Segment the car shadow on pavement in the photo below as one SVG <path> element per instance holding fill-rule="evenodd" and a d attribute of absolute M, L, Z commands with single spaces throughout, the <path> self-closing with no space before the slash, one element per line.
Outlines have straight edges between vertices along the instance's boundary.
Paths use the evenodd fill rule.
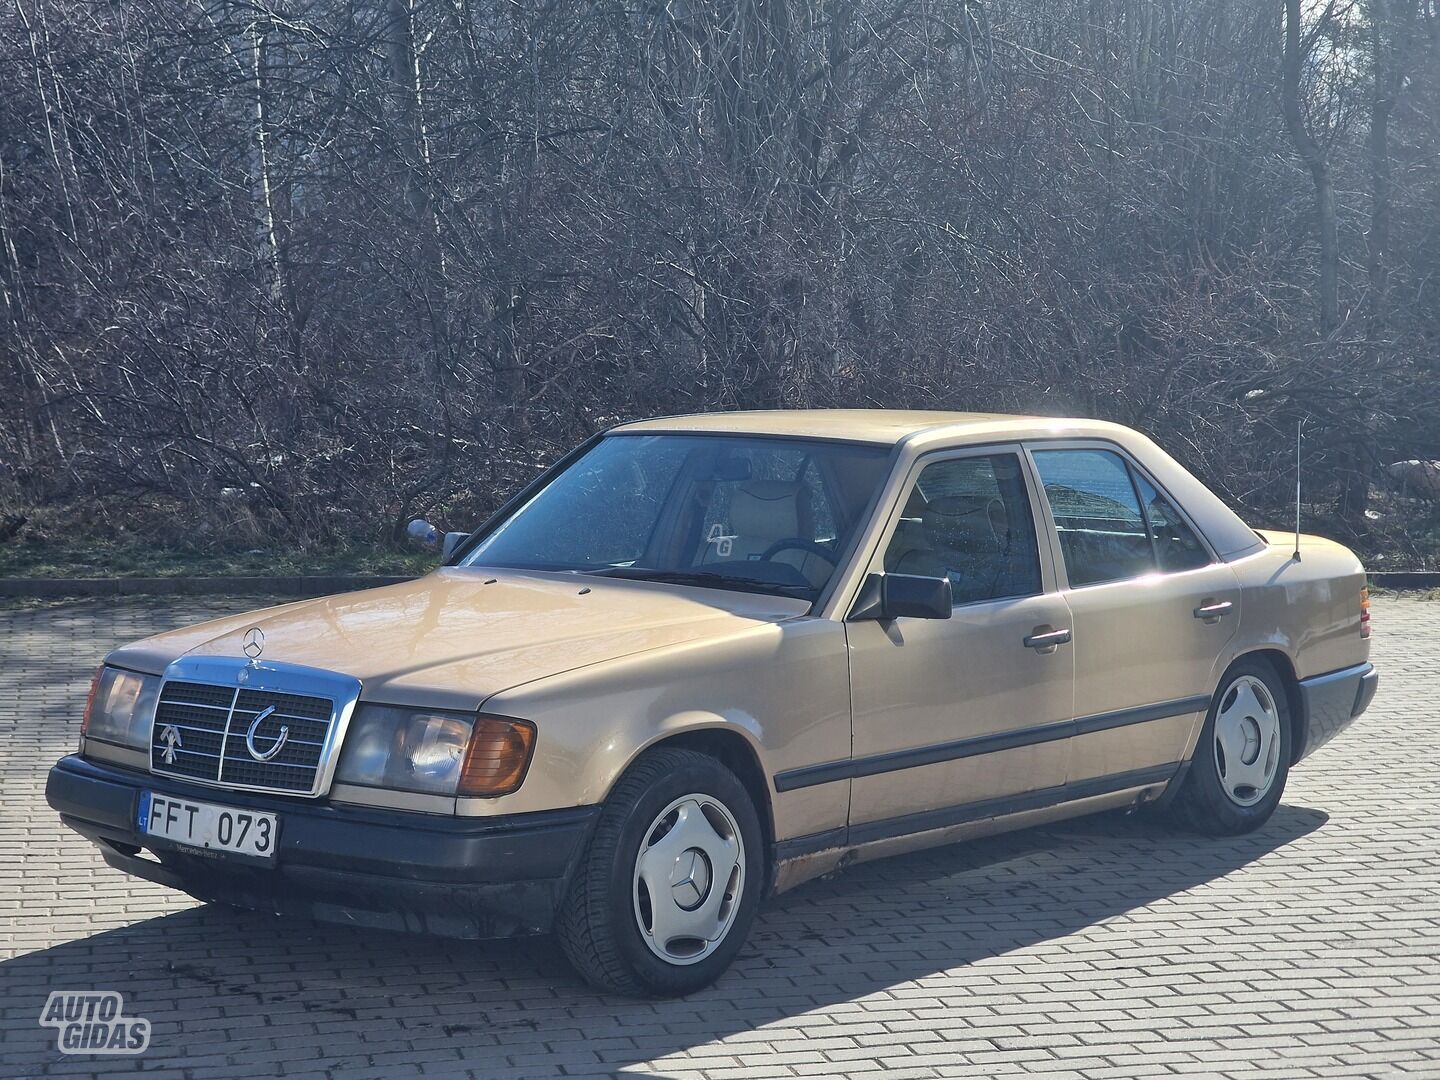
<path fill-rule="evenodd" d="M 481 1077 L 607 1074 L 681 1052 L 721 1054 L 731 1066 L 742 1049 L 708 1045 L 763 1025 L 803 1033 L 805 1013 L 854 1009 L 855 1031 L 886 1039 L 885 1014 L 944 1007 L 949 1025 L 961 1022 L 973 996 L 1006 994 L 1048 1012 L 1064 1011 L 1070 973 L 1088 964 L 1122 975 L 1127 967 L 1162 968 L 1175 960 L 1176 921 L 1191 936 L 1223 935 L 1229 912 L 1177 915 L 1173 904 L 1152 930 L 1140 908 L 1231 873 L 1319 829 L 1328 818 L 1317 810 L 1282 804 L 1265 828 L 1241 838 L 1212 839 L 1179 833 L 1142 817 L 1104 815 L 863 865 L 774 899 L 761 911 L 740 959 L 716 986 L 682 1000 L 644 1002 L 600 994 L 581 984 L 550 941 L 461 942 L 289 920 L 209 906 L 151 919 L 0 963 L 0 1075 L 28 1075 L 60 1062 L 53 1031 L 35 1023 L 50 989 L 115 989 L 124 992 L 126 1014 L 151 1018 L 154 1033 L 144 1068 L 184 1068 L 191 1079 L 267 1072 L 354 1077 L 470 1070 Z M 1017 982 L 987 959 L 1025 948 L 1054 973 Z M 92 1059 L 98 1072 L 117 1060 Z"/>

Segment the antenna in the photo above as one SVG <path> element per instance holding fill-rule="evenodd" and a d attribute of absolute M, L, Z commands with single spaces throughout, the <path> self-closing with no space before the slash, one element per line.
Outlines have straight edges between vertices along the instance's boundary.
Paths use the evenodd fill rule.
<path fill-rule="evenodd" d="M 1301 432 L 1303 424 L 1303 418 L 1297 418 L 1295 452 L 1295 543 L 1293 557 L 1294 561 L 1301 561 L 1300 543 L 1301 531 Z"/>

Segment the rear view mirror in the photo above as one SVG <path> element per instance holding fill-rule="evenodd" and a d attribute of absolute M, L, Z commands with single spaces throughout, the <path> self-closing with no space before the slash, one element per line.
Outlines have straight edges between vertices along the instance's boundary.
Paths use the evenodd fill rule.
<path fill-rule="evenodd" d="M 886 620 L 902 617 L 929 619 L 947 619 L 951 617 L 953 606 L 952 587 L 948 578 L 888 573 L 870 574 L 860 590 L 850 616 L 851 621 L 870 620 Z"/>
<path fill-rule="evenodd" d="M 716 460 L 713 469 L 707 479 L 718 482 L 745 482 L 752 478 L 751 458 L 738 455 L 726 455 Z"/>

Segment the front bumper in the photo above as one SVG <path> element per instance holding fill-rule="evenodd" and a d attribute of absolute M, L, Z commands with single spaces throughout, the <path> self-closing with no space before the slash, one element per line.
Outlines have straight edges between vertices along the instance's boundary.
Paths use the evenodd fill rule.
<path fill-rule="evenodd" d="M 1312 753 L 1346 728 L 1368 708 L 1378 688 L 1378 673 L 1371 663 L 1362 664 L 1302 680 L 1299 685 L 1304 717 L 1304 742 L 1296 756 L 1297 761 Z"/>
<path fill-rule="evenodd" d="M 355 807 L 215 789 L 71 756 L 61 759 L 50 771 L 45 795 L 64 823 L 97 844 L 110 866 L 193 895 L 200 900 L 357 925 L 470 938 L 502 937 L 547 932 L 600 809 L 587 807 L 487 818 L 472 818 Z M 137 813 L 142 790 L 280 815 L 280 827 L 275 859 L 266 861 L 186 847 L 138 832 Z M 148 848 L 154 860 L 139 853 Z"/>

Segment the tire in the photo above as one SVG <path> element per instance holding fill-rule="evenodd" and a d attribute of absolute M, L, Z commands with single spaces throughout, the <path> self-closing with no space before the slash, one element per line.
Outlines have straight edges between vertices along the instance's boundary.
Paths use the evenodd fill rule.
<path fill-rule="evenodd" d="M 555 932 L 562 950 L 581 976 L 598 988 L 627 995 L 668 997 L 687 994 L 712 983 L 730 964 L 742 946 L 760 901 L 765 865 L 764 841 L 757 810 L 742 782 L 715 759 L 696 751 L 661 748 L 645 752 L 624 774 L 608 798 L 555 921 Z M 653 885 L 659 905 L 650 898 Z M 679 932 L 699 930 L 698 937 Z"/>
<path fill-rule="evenodd" d="M 1225 672 L 1214 695 L 1181 790 L 1172 809 L 1172 818 L 1186 827 L 1208 835 L 1222 836 L 1246 834 L 1268 821 L 1283 796 L 1292 752 L 1292 730 L 1288 695 L 1274 667 L 1262 657 L 1240 659 Z"/>

